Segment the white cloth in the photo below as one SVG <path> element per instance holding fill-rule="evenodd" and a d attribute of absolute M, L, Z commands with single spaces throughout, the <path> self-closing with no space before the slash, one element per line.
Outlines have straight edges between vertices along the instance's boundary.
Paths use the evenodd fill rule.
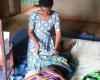
<path fill-rule="evenodd" d="M 76 42 L 75 46 L 72 48 L 71 53 L 76 60 L 78 61 L 78 65 L 75 73 L 73 77 L 72 76 L 72 80 L 82 80 L 82 79 L 87 73 L 95 71 L 100 71 L 100 42 L 93 41 L 83 40 L 77 39 Z"/>

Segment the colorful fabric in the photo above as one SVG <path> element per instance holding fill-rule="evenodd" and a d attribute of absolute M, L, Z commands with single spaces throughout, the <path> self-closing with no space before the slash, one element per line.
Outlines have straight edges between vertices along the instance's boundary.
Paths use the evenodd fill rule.
<path fill-rule="evenodd" d="M 55 52 L 53 52 L 54 50 L 54 46 L 53 39 L 52 39 L 50 31 L 53 27 L 53 26 L 55 27 L 55 31 L 60 31 L 60 22 L 59 17 L 57 13 L 58 12 L 53 11 L 51 16 L 49 20 L 45 21 L 41 20 L 39 11 L 35 11 L 30 17 L 29 20 L 29 29 L 34 29 L 34 33 L 39 43 L 40 47 L 39 52 L 46 53 L 47 55 L 51 55 Z M 40 69 L 40 65 L 41 61 L 40 57 L 44 59 L 48 59 L 48 57 L 46 56 L 42 56 L 36 55 L 35 48 L 36 47 L 32 40 L 30 39 L 29 38 L 28 51 L 27 59 L 28 63 L 28 71 L 34 70 L 32 71 L 34 72 L 38 72 Z M 47 61 L 46 64 L 47 64 L 46 66 L 49 64 L 51 64 L 51 62 Z"/>
<path fill-rule="evenodd" d="M 44 71 L 43 72 L 39 72 L 38 74 L 46 76 L 48 76 L 50 80 L 61 80 L 57 77 L 56 77 L 52 74 L 48 72 Z M 39 80 L 37 78 L 33 78 L 32 80 Z"/>
<path fill-rule="evenodd" d="M 83 80 L 100 80 L 100 72 L 91 72 L 93 73 L 89 73 L 89 74 L 85 76 Z"/>
<path fill-rule="evenodd" d="M 66 60 L 65 58 L 58 55 L 57 56 L 53 55 L 52 56 L 48 55 L 43 55 L 41 56 L 40 54 L 39 58 L 40 56 L 41 63 L 40 64 L 42 68 L 46 67 L 52 64 L 55 64 L 60 65 L 67 68 L 69 66 L 67 62 L 67 58 Z"/>

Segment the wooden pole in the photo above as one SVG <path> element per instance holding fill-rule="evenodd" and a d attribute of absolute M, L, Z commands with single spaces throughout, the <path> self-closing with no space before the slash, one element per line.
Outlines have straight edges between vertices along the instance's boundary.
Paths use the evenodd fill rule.
<path fill-rule="evenodd" d="M 6 65 L 6 56 L 4 46 L 4 41 L 3 32 L 2 28 L 3 28 L 2 24 L 2 20 L 0 18 L 0 36 L 1 48 L 2 52 L 1 50 L 2 54 L 2 61 L 3 65 L 2 63 L 3 71 L 3 80 L 7 80 L 7 76 Z"/>

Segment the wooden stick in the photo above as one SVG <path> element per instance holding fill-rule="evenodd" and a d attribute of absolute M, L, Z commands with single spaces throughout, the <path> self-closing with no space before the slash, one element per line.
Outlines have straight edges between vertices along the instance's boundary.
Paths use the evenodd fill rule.
<path fill-rule="evenodd" d="M 2 61 L 3 65 L 2 63 L 3 69 L 3 80 L 7 80 L 7 76 L 6 65 L 6 58 L 5 54 L 4 43 L 3 32 L 2 28 L 3 28 L 2 24 L 2 20 L 0 18 L 0 38 L 1 48 L 2 52 L 1 50 L 2 54 L 1 52 L 2 56 Z"/>

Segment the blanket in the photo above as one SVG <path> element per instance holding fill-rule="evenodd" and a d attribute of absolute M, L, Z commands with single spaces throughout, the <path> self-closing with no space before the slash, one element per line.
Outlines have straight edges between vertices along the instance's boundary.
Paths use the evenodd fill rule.
<path fill-rule="evenodd" d="M 91 72 L 93 72 L 100 71 L 100 42 L 93 41 L 85 40 L 76 39 L 76 41 L 75 39 L 76 43 L 72 49 L 71 48 L 71 53 L 73 57 L 73 58 L 77 60 L 77 68 L 75 73 L 73 77 L 72 76 L 72 80 L 82 80 L 85 75 Z"/>

